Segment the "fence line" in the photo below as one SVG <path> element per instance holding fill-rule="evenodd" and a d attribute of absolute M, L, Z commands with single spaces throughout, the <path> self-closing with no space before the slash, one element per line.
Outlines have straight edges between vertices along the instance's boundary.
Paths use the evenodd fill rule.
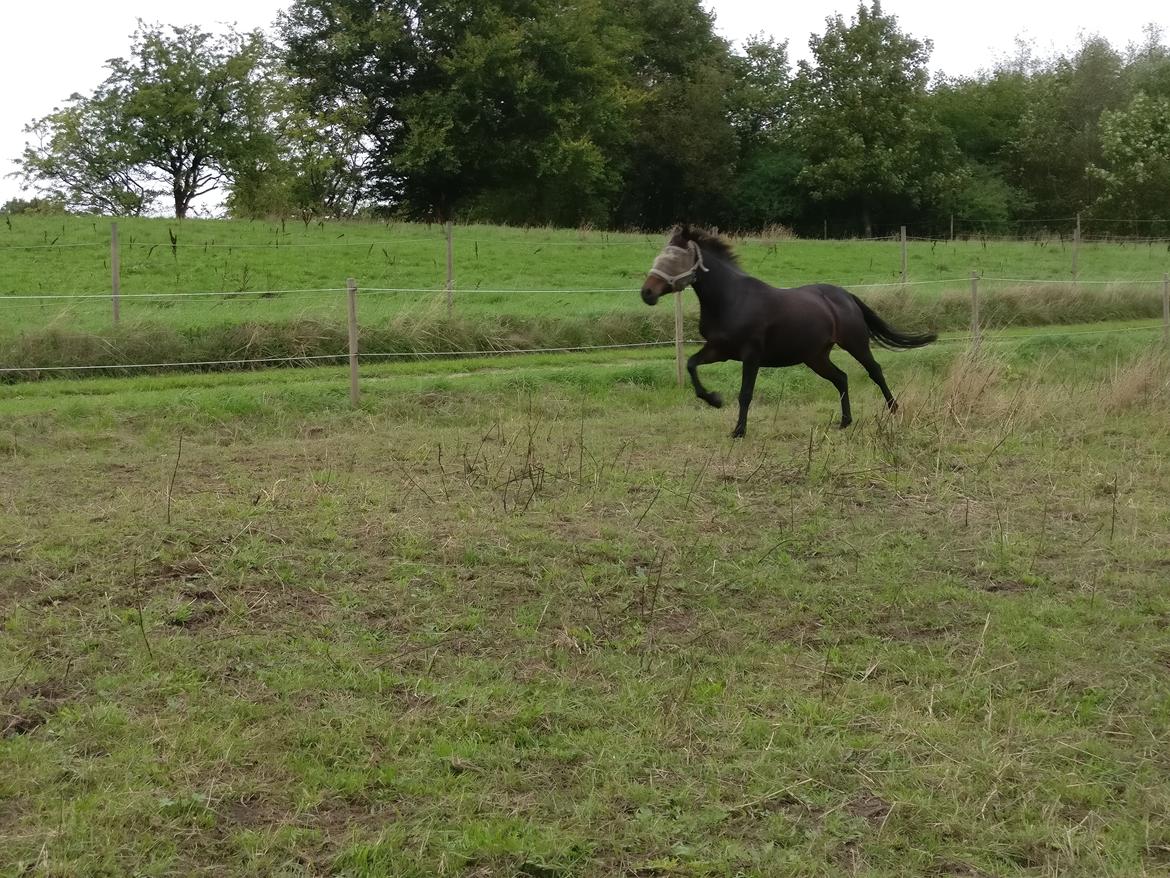
<path fill-rule="evenodd" d="M 828 281 L 820 282 L 838 286 L 848 286 L 867 289 L 880 288 L 895 288 L 915 286 L 922 286 L 964 282 L 965 278 L 957 277 L 922 281 L 890 282 L 873 283 L 842 281 Z"/>
<path fill-rule="evenodd" d="M 180 242 L 173 245 L 169 241 L 160 243 L 134 242 L 132 246 L 172 249 L 307 249 L 339 247 L 367 247 L 384 246 L 394 243 L 433 243 L 441 239 L 427 238 L 409 238 L 392 241 L 378 239 L 361 241 L 308 242 L 298 243 L 292 242 L 284 243 L 276 242 L 267 244 L 204 242 Z"/>
<path fill-rule="evenodd" d="M 93 365 L 6 367 L 0 367 L 0 373 L 26 373 L 41 372 L 171 368 L 305 362 L 327 360 L 347 360 L 351 355 L 347 353 L 237 359 L 148 363 Z M 358 353 L 358 359 L 384 359 L 395 358 L 422 359 L 452 357 L 484 357 L 529 354 L 579 352 L 658 347 L 674 345 L 675 339 L 660 341 L 601 345 L 588 345 L 540 348 L 424 351 L 406 352 Z M 687 340 L 687 344 L 700 342 Z"/>
<path fill-rule="evenodd" d="M 378 239 L 359 241 L 264 243 L 230 243 L 206 241 L 182 241 L 173 245 L 170 241 L 153 242 L 136 240 L 127 241 L 124 246 L 130 248 L 190 250 L 199 249 L 307 249 L 340 247 L 371 247 L 421 243 L 442 244 L 444 237 L 416 237 L 393 239 Z M 661 241 L 657 238 L 638 241 L 632 240 L 606 241 L 549 241 L 491 240 L 491 246 L 576 247 L 647 246 L 661 246 Z M 27 245 L 17 244 L 0 246 L 0 251 L 55 249 L 66 248 L 103 248 L 109 246 L 108 242 L 88 243 L 32 244 Z"/>
<path fill-rule="evenodd" d="M 1041 238 L 1037 235 L 1011 238 L 983 234 L 979 232 L 960 232 L 955 237 L 937 236 L 908 236 L 907 241 L 938 243 L 980 244 L 984 241 L 992 243 L 1009 243 L 1032 244 Z M 1170 242 L 1170 236 L 1120 237 L 1105 235 L 1081 235 L 1080 243 L 1095 243 L 1121 245 L 1132 244 L 1149 244 Z M 1074 239 L 1072 234 L 1063 235 L 1058 233 L 1053 233 L 1047 238 L 1067 241 L 1070 247 Z M 853 239 L 834 239 L 851 243 Z M 856 239 L 860 242 L 868 239 Z"/>
<path fill-rule="evenodd" d="M 957 221 L 975 223 L 985 225 L 1004 225 L 1037 224 L 1068 222 L 1075 222 L 1076 217 L 1074 216 L 1032 219 L 1008 220 L 983 220 L 975 218 L 955 215 L 953 219 Z"/>
<path fill-rule="evenodd" d="M 166 250 L 249 249 L 301 249 L 392 246 L 400 244 L 443 244 L 446 237 L 441 236 L 356 241 L 265 243 L 232 243 L 208 241 L 182 241 L 178 242 L 129 240 L 122 245 L 127 249 L 140 248 Z M 581 241 L 509 240 L 495 239 L 485 242 L 485 246 L 545 247 L 661 247 L 663 238 L 656 236 L 640 240 Z M 0 246 L 0 252 L 8 251 L 71 248 L 104 248 L 109 246 L 108 242 L 88 243 L 34 244 L 17 244 Z M 767 247 L 790 240 L 809 241 L 821 241 L 816 238 L 781 237 L 777 238 L 749 235 L 727 234 L 728 238 L 738 241 L 755 241 Z M 837 243 L 877 243 L 900 240 L 899 234 L 881 236 L 836 238 L 830 240 Z M 911 237 L 907 240 L 949 240 Z"/>
<path fill-rule="evenodd" d="M 443 244 L 445 240 L 444 236 L 380 240 L 382 239 L 348 242 L 240 244 L 206 242 L 180 243 L 174 246 L 180 248 L 253 249 L 352 247 L 370 247 L 412 243 L 422 243 Z M 630 240 L 608 241 L 535 241 L 513 240 L 491 240 L 490 245 L 551 247 L 594 246 L 600 247 L 617 246 L 661 246 L 661 241 L 655 238 L 640 241 Z M 151 244 L 135 241 L 133 246 L 151 246 L 170 249 L 172 246 L 170 242 Z"/>
<path fill-rule="evenodd" d="M 98 242 L 94 243 L 74 243 L 52 244 L 24 245 L 17 244 L 13 245 L 5 245 L 0 247 L 0 251 L 21 250 L 55 249 L 64 248 L 107 247 L 109 242 Z"/>
<path fill-rule="evenodd" d="M 1043 280 L 1033 279 L 1005 278 L 990 276 L 981 276 L 981 282 L 1009 283 L 1034 286 L 1035 285 L 1065 285 L 1069 286 L 1090 285 L 1125 285 L 1136 286 L 1161 285 L 1161 280 L 1112 280 L 1054 279 Z"/>
<path fill-rule="evenodd" d="M 1032 219 L 992 220 L 952 215 L 954 221 L 986 226 L 1009 226 L 1065 223 L 1074 224 L 1080 217 L 1085 224 L 1115 224 L 1152 225 L 1163 224 L 1170 225 L 1170 218 L 1134 219 L 1094 217 L 1085 216 L 1081 214 L 1075 214 L 1070 216 Z M 936 222 L 940 222 L 949 215 L 936 216 Z"/>
<path fill-rule="evenodd" d="M 402 244 L 444 244 L 444 236 L 355 241 L 266 243 L 180 242 L 174 245 L 170 242 L 130 241 L 125 245 L 130 248 L 183 249 L 302 249 L 392 246 Z M 579 241 L 519 240 L 494 239 L 484 242 L 486 246 L 545 247 L 636 247 L 661 246 L 662 238 L 656 237 L 643 240 Z M 755 241 L 768 246 L 790 240 L 804 242 L 867 243 L 898 242 L 901 233 L 866 237 L 858 235 L 825 239 L 806 236 L 777 237 L 729 234 L 725 236 L 734 241 Z M 1167 236 L 1120 236 L 1099 234 L 1082 236 L 1082 242 L 1114 243 L 1157 243 L 1170 240 Z M 958 230 L 955 236 L 907 235 L 907 241 L 932 242 L 969 242 L 977 240 L 986 233 L 977 229 Z M 108 246 L 102 243 L 76 243 L 70 244 L 6 245 L 0 251 L 95 247 Z M 1036 234 L 1016 237 L 988 236 L 989 240 L 1024 243 L 1030 243 L 1038 239 Z M 1047 235 L 1072 240 L 1072 234 L 1053 230 Z M 1148 221 L 1169 225 L 1170 221 Z M 1076 218 L 1068 218 L 1067 222 L 1074 222 Z"/>
<path fill-rule="evenodd" d="M 574 293 L 636 293 L 637 289 L 632 287 L 612 288 L 569 288 L 547 289 L 499 289 L 472 287 L 464 288 L 456 288 L 452 287 L 451 292 L 468 293 L 497 294 L 551 294 Z M 447 292 L 447 287 L 431 288 L 363 288 L 362 293 L 443 293 Z"/>
<path fill-rule="evenodd" d="M 935 343 L 944 344 L 950 343 L 979 341 L 984 342 L 1006 342 L 1015 340 L 1024 341 L 1040 338 L 1054 338 L 1075 335 L 1087 335 L 1144 332 L 1152 332 L 1161 329 L 1159 325 L 1135 327 L 1118 327 L 1094 330 L 1072 330 L 1053 332 L 1037 332 L 1011 333 L 1001 331 L 997 334 L 990 335 L 982 333 L 977 336 L 973 334 L 939 337 Z"/>
<path fill-rule="evenodd" d="M 121 298 L 180 298 L 213 297 L 272 296 L 279 295 L 333 293 L 344 292 L 346 288 L 321 288 L 315 289 L 264 290 L 246 291 L 227 291 L 215 292 L 211 291 L 163 293 L 159 292 L 137 293 L 120 293 Z M 84 293 L 76 294 L 54 293 L 44 294 L 20 294 L 12 295 L 0 294 L 0 303 L 12 300 L 50 300 L 89 299 L 110 299 L 110 293 Z"/>
<path fill-rule="evenodd" d="M 1129 244 L 1136 245 L 1145 244 L 1150 245 L 1155 244 L 1170 243 L 1170 237 L 1128 237 L 1122 238 L 1106 236 L 1083 236 L 1080 242 L 1112 244 L 1123 246 Z"/>
<path fill-rule="evenodd" d="M 90 365 L 11 367 L 0 367 L 0 373 L 18 373 L 72 371 L 84 371 L 126 369 L 136 369 L 256 364 L 286 362 L 303 362 L 332 359 L 345 359 L 349 354 L 322 354 L 320 355 L 309 355 L 261 358 L 153 363 Z"/>
<path fill-rule="evenodd" d="M 234 243 L 212 240 L 172 241 L 129 240 L 124 246 L 163 249 L 297 249 L 373 247 L 423 243 L 441 244 L 445 237 L 442 228 L 434 235 L 348 241 L 283 241 L 276 239 L 269 243 Z M 1033 225 L 1076 224 L 1079 218 L 1085 225 L 1170 225 L 1170 218 L 1152 219 L 1090 218 L 1074 216 L 1040 219 L 988 220 L 952 215 L 952 221 L 970 224 L 971 228 L 958 231 L 961 237 L 978 236 L 981 228 L 995 227 L 1004 228 Z M 659 246 L 663 235 L 655 234 L 642 237 L 596 240 L 530 240 L 521 238 L 492 240 L 491 246 L 574 247 Z M 106 248 L 109 241 L 25 244 L 7 244 L 0 246 L 0 252 L 23 250 L 46 250 L 72 248 Z M 1094 241 L 1124 243 L 1166 242 L 1170 237 L 1081 237 L 1082 242 Z M 828 240 L 851 243 L 897 241 L 901 237 L 898 232 L 887 235 L 864 237 L 856 235 Z M 765 235 L 737 235 L 729 233 L 729 237 L 738 240 L 756 240 L 766 245 L 788 238 L 771 238 Z M 914 241 L 947 242 L 957 240 L 954 236 L 911 236 L 906 239 Z M 809 236 L 793 238 L 804 241 L 825 240 Z M 1023 242 L 1035 240 L 1034 235 L 1014 239 Z M 474 236 L 474 227 L 463 226 L 463 231 Z M 1067 236 L 1071 241 L 1072 231 Z"/>
<path fill-rule="evenodd" d="M 362 358 L 378 359 L 399 358 L 421 358 L 506 355 L 519 354 L 585 352 L 599 350 L 614 350 L 659 347 L 674 345 L 675 339 L 659 341 L 554 347 L 534 348 L 503 348 L 480 350 L 366 353 L 360 354 Z M 687 340 L 686 343 L 700 344 L 702 342 Z"/>
<path fill-rule="evenodd" d="M 120 293 L 121 299 L 159 299 L 176 298 L 274 296 L 306 294 L 329 294 L 345 292 L 345 287 L 333 288 L 272 290 Z M 559 288 L 555 289 L 483 288 L 474 287 L 455 290 L 462 293 L 501 294 L 573 294 L 636 293 L 637 289 L 633 287 L 609 288 Z M 51 293 L 23 294 L 0 294 L 0 305 L 15 301 L 109 300 L 111 293 Z M 847 281 L 822 281 L 830 284 L 868 289 L 925 286 L 964 282 L 965 278 L 957 277 L 919 281 L 874 283 Z M 445 292 L 445 287 L 386 288 L 372 287 L 362 289 L 362 293 L 403 293 L 436 294 Z M 1132 283 L 1129 281 L 1103 281 L 1097 283 Z M 1048 281 L 1036 281 L 1018 281 L 1024 283 L 1048 283 Z M 1156 283 L 1152 281 L 1133 281 L 1141 284 Z"/>
<path fill-rule="evenodd" d="M 347 353 L 235 359 L 150 363 L 56 366 L 0 367 L 0 373 L 69 372 L 108 370 L 183 368 L 230 365 L 235 366 L 281 363 L 304 363 L 327 360 L 346 361 L 351 354 Z M 360 360 L 395 359 L 421 359 L 467 357 L 481 357 L 486 358 L 499 356 L 586 352 L 607 350 L 638 349 L 673 346 L 677 341 L 669 340 L 615 344 L 532 348 L 497 348 L 491 349 L 366 353 L 359 353 Z M 1136 327 L 1118 327 L 1095 330 L 1073 330 L 1053 332 L 1000 333 L 980 336 L 983 341 L 1005 342 L 1075 335 L 1081 335 L 1152 332 L 1161 329 L 1158 325 Z M 971 341 L 976 337 L 968 334 L 940 336 L 936 343 L 945 344 Z M 684 344 L 703 344 L 702 339 L 685 339 Z"/>

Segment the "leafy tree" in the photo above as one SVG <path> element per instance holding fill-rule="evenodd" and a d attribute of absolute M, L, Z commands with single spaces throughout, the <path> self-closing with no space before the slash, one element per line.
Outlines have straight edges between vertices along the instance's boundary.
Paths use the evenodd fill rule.
<path fill-rule="evenodd" d="M 163 193 L 171 195 L 175 217 L 185 217 L 194 199 L 213 191 L 239 168 L 257 161 L 256 155 L 272 148 L 266 127 L 268 110 L 267 45 L 260 32 L 214 36 L 196 27 L 169 28 L 141 23 L 133 36 L 131 58 L 108 61 L 110 74 L 89 98 L 74 94 L 69 105 L 31 124 L 28 130 L 38 136 L 39 144 L 27 147 L 20 161 L 25 179 L 76 207 L 121 214 L 144 212 Z"/>
<path fill-rule="evenodd" d="M 943 194 L 936 203 L 937 209 L 935 228 L 941 231 L 948 219 L 956 219 L 961 223 L 960 229 L 980 229 L 1002 234 L 1009 230 L 1014 220 L 1028 202 L 1024 194 L 1006 182 L 999 170 L 977 162 L 969 161 L 962 166 L 962 173 L 956 185 Z"/>
<path fill-rule="evenodd" d="M 1020 125 L 1030 100 L 1030 78 L 1027 72 L 1013 66 L 1001 66 L 993 71 L 973 77 L 944 79 L 936 83 L 928 98 L 931 110 L 940 124 L 950 131 L 960 152 L 970 160 L 986 166 L 1006 171 L 1010 167 L 1012 142 L 1019 136 Z"/>
<path fill-rule="evenodd" d="M 1094 212 L 1115 217 L 1167 219 L 1170 210 L 1170 97 L 1153 97 L 1139 92 L 1124 109 L 1103 112 L 1100 119 L 1102 150 L 1101 166 L 1090 165 L 1089 174 L 1102 183 L 1104 190 L 1093 206 Z"/>
<path fill-rule="evenodd" d="M 1125 75 L 1128 91 L 1133 94 L 1143 92 L 1152 97 L 1170 97 L 1170 49 L 1167 45 L 1165 31 L 1157 25 L 1151 24 L 1144 29 L 1142 42 L 1129 46 L 1125 56 Z"/>
<path fill-rule="evenodd" d="M 728 44 L 714 33 L 712 17 L 697 0 L 647 0 L 641 3 L 608 0 L 611 19 L 617 23 L 624 37 L 614 45 L 626 60 L 625 88 L 630 97 L 627 125 L 631 139 L 618 158 L 624 180 L 614 213 L 616 224 L 660 228 L 680 220 L 713 223 L 727 217 L 738 152 L 730 95 L 737 82 Z"/>
<path fill-rule="evenodd" d="M 736 155 L 736 140 L 727 118 L 725 97 L 729 81 L 727 73 L 713 66 L 695 73 L 695 78 L 669 81 L 648 94 L 631 121 L 637 134 L 622 162 L 627 171 L 615 214 L 619 224 L 660 229 L 685 218 L 700 223 L 716 223 L 726 216 L 734 179 Z"/>
<path fill-rule="evenodd" d="M 486 218 L 526 222 L 551 222 L 563 225 L 607 221 L 609 204 L 621 181 L 612 157 L 625 139 L 625 100 L 618 75 L 620 63 L 610 46 L 614 30 L 599 1 L 579 0 L 553 8 L 543 1 L 532 6 L 532 18 L 502 19 L 499 26 L 507 67 L 490 73 L 493 83 L 489 93 L 517 110 L 513 118 L 500 120 L 505 134 L 500 145 L 509 151 L 494 168 L 486 167 L 475 203 Z M 452 68 L 470 88 L 485 78 L 490 57 L 483 62 L 461 58 Z"/>
<path fill-rule="evenodd" d="M 1003 232 L 1017 215 L 1027 214 L 1030 202 L 1024 192 L 1007 182 L 1012 177 L 1013 143 L 1018 138 L 1022 119 L 1028 108 L 1030 77 L 1020 58 L 1014 63 L 1003 64 L 992 71 L 972 77 L 944 79 L 936 83 L 929 96 L 929 104 L 940 124 L 950 131 L 962 156 L 963 174 L 957 185 L 942 194 L 936 202 L 940 223 L 946 223 L 948 214 L 959 218 L 964 228 L 984 227 Z"/>
<path fill-rule="evenodd" d="M 67 106 L 29 124 L 24 131 L 36 137 L 36 143 L 26 145 L 23 155 L 17 162 L 26 185 L 31 185 L 51 200 L 63 203 L 71 210 L 113 215 L 141 215 L 162 192 L 138 173 L 132 148 L 120 135 L 123 130 L 121 109 L 117 97 L 106 93 L 87 98 L 75 93 Z"/>
<path fill-rule="evenodd" d="M 378 198 L 414 216 L 450 219 L 457 210 L 514 179 L 536 180 L 545 194 L 563 186 L 562 204 L 586 203 L 597 194 L 593 187 L 613 186 L 604 161 L 604 142 L 613 136 L 621 97 L 607 70 L 598 8 L 593 0 L 487 0 L 296 0 L 281 20 L 287 64 L 315 112 L 324 113 L 348 107 L 362 109 L 371 151 L 370 175 Z"/>
<path fill-rule="evenodd" d="M 48 199 L 37 198 L 29 199 L 16 198 L 8 200 L 0 209 L 0 214 L 9 215 L 27 214 L 42 215 L 52 215 L 63 214 L 67 212 L 65 206 L 62 202 Z"/>
<path fill-rule="evenodd" d="M 369 146 L 362 134 L 363 116 L 351 107 L 341 107 L 324 114 L 315 114 L 305 109 L 289 88 L 280 103 L 286 108 L 272 122 L 276 144 L 275 155 L 260 155 L 255 162 L 240 169 L 232 183 L 227 205 L 232 215 L 252 217 L 297 214 L 306 222 L 321 216 L 335 218 L 352 217 L 371 203 L 368 180 Z"/>
<path fill-rule="evenodd" d="M 1101 144 L 1098 124 L 1103 111 L 1118 108 L 1126 102 L 1121 57 L 1105 40 L 1094 38 L 1086 41 L 1072 58 L 1061 58 L 1032 76 L 1026 107 L 1010 150 L 1013 155 L 1010 182 L 1026 192 L 1037 213 L 1046 218 L 1069 217 L 1094 202 L 1100 185 L 1087 171 L 1089 165 L 1101 162 Z"/>
<path fill-rule="evenodd" d="M 777 224 L 792 225 L 801 217 L 804 198 L 798 179 L 804 162 L 789 133 L 791 77 L 787 46 L 762 35 L 747 40 L 742 53 L 732 54 L 731 65 L 735 78 L 730 94 L 732 127 L 738 140 L 738 158 L 729 219 L 734 226 L 758 229 Z"/>
<path fill-rule="evenodd" d="M 731 93 L 731 122 L 743 148 L 749 149 L 760 144 L 774 141 L 783 134 L 783 127 L 788 118 L 791 81 L 787 42 L 779 42 L 762 34 L 747 40 L 742 54 L 732 54 L 730 61 L 735 78 Z"/>
<path fill-rule="evenodd" d="M 895 17 L 883 13 L 877 0 L 869 7 L 862 4 L 849 25 L 839 15 L 828 20 L 826 33 L 809 41 L 815 62 L 801 61 L 794 85 L 794 135 L 808 163 L 799 178 L 812 199 L 857 211 L 866 234 L 872 234 L 874 219 L 905 217 L 911 209 L 928 205 L 962 181 L 957 152 L 950 134 L 933 115 L 927 99 L 927 62 L 931 45 L 900 32 Z"/>
<path fill-rule="evenodd" d="M 735 213 L 728 218 L 738 228 L 761 229 L 775 225 L 795 226 L 804 215 L 805 202 L 798 178 L 804 165 L 803 158 L 782 139 L 768 141 L 755 147 L 742 158 L 735 179 L 732 204 Z"/>

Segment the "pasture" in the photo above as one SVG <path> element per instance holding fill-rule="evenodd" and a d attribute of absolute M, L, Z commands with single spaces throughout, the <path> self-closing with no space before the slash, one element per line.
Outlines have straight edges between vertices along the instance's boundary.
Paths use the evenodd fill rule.
<path fill-rule="evenodd" d="M 352 222 L 316 224 L 195 220 L 124 219 L 120 223 L 121 326 L 111 326 L 109 221 L 85 217 L 17 217 L 0 221 L 0 366 L 95 365 L 331 356 L 345 352 L 345 280 L 354 276 L 361 288 L 359 311 L 365 352 L 375 354 L 643 343 L 673 337 L 671 309 L 642 307 L 635 292 L 664 240 L 664 235 L 469 226 L 455 228 L 453 312 L 447 314 L 445 243 L 441 226 Z M 1072 244 L 1057 239 L 1026 242 L 912 241 L 908 249 L 908 288 L 899 287 L 901 260 L 898 241 L 822 241 L 746 238 L 735 241 L 745 269 L 778 285 L 833 281 L 851 288 L 894 323 L 960 332 L 970 324 L 970 271 L 981 273 L 982 318 L 988 328 L 1154 318 L 1161 314 L 1161 279 L 1170 266 L 1167 243 L 1084 243 L 1078 254 L 1078 285 L 1072 286 Z M 689 337 L 696 333 L 697 305 L 688 293 L 686 319 Z"/>
<path fill-rule="evenodd" d="M 1156 332 L 1097 334 L 1084 328 L 1018 334 L 969 359 L 959 343 L 879 356 L 903 409 L 893 419 L 848 357 L 857 423 L 847 432 L 830 429 L 838 404 L 825 382 L 803 369 L 761 372 L 748 439 L 729 441 L 734 412 L 712 410 L 675 386 L 665 351 L 366 366 L 362 409 L 349 410 L 343 373 L 332 368 L 0 385 L 0 872 L 7 875 L 924 876 L 1158 876 L 1170 869 L 1170 593 L 1170 362 L 1151 349 Z M 598 273 L 568 272 L 572 285 L 630 285 L 660 242 L 649 238 L 629 263 L 602 246 L 574 255 Z M 264 277 L 265 285 L 321 285 L 361 270 L 336 262 L 310 278 Z M 733 394 L 739 375 L 731 363 L 704 372 L 709 387 Z M 97 275 L 59 279 L 70 290 L 91 289 Z M 744 245 L 748 266 L 768 251 Z M 499 284 L 507 259 L 483 276 Z M 377 283 L 399 282 L 402 262 Z"/>

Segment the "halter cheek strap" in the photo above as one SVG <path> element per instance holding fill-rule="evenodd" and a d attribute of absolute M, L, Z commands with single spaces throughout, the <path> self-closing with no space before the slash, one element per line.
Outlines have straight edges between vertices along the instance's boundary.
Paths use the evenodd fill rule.
<path fill-rule="evenodd" d="M 696 242 L 689 241 L 686 248 L 668 245 L 656 259 L 648 274 L 662 278 L 670 285 L 672 292 L 678 292 L 694 282 L 700 270 L 705 272 L 710 270 L 704 265 L 701 250 Z M 689 259 L 694 259 L 689 268 L 678 271 Z"/>

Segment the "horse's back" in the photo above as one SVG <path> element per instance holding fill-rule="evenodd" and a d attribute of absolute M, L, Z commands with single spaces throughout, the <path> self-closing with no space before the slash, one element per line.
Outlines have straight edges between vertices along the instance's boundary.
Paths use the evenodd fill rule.
<path fill-rule="evenodd" d="M 786 298 L 789 304 L 815 311 L 827 308 L 832 311 L 835 320 L 848 319 L 849 315 L 855 314 L 860 317 L 860 311 L 854 296 L 843 288 L 832 284 L 814 283 L 791 288 L 777 289 L 777 293 Z"/>
<path fill-rule="evenodd" d="M 839 286 L 823 283 L 815 283 L 796 288 L 792 291 L 800 291 L 809 297 L 818 299 L 831 307 L 837 321 L 863 320 L 861 309 L 855 296 L 847 290 Z"/>

